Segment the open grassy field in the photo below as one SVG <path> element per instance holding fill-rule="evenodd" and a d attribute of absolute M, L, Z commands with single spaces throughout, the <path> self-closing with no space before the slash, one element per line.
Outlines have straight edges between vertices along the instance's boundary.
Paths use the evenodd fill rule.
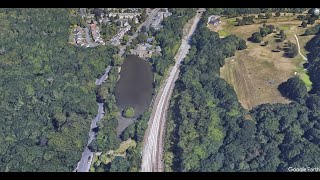
<path fill-rule="evenodd" d="M 125 157 L 126 155 L 126 150 L 130 148 L 134 148 L 136 147 L 136 143 L 134 140 L 130 139 L 126 140 L 121 143 L 119 148 L 115 150 L 109 150 L 108 152 L 99 154 L 94 154 L 92 164 L 91 162 L 90 172 L 95 172 L 94 164 L 99 165 L 102 163 L 107 164 L 111 162 L 116 156 L 120 156 Z"/>
<path fill-rule="evenodd" d="M 299 55 L 294 58 L 288 58 L 284 56 L 284 52 L 271 52 L 279 46 L 283 47 L 283 42 L 277 42 L 275 37 L 276 33 L 269 34 L 262 40 L 269 42 L 267 46 L 262 46 L 258 43 L 252 43 L 247 40 L 251 35 L 253 33 L 258 31 L 262 24 L 257 24 L 241 26 L 235 26 L 235 18 L 231 18 L 227 19 L 223 17 L 221 20 L 222 22 L 219 27 L 214 28 L 209 26 L 210 30 L 217 32 L 224 36 L 232 34 L 236 35 L 246 40 L 248 48 L 244 50 L 236 52 L 235 56 L 226 59 L 226 64 L 220 69 L 221 77 L 233 86 L 240 102 L 244 108 L 249 109 L 261 104 L 268 103 L 289 103 L 290 101 L 281 96 L 280 92 L 278 90 L 278 85 L 285 81 L 296 74 L 303 80 L 309 91 L 312 84 L 302 66 L 304 62 L 300 55 Z M 298 37 L 301 48 L 301 53 L 305 55 L 307 52 L 304 48 L 305 44 L 314 36 L 299 36 L 305 32 L 304 28 L 300 27 L 301 21 L 295 19 L 298 14 L 294 16 L 288 12 L 286 17 L 273 17 L 267 20 L 267 25 L 271 24 L 283 30 L 287 36 L 287 40 L 296 43 L 294 35 L 295 33 Z M 318 19 L 315 24 L 320 24 Z"/>
<path fill-rule="evenodd" d="M 227 59 L 225 65 L 221 69 L 221 77 L 225 79 L 227 82 L 233 86 L 240 102 L 244 108 L 251 109 L 256 106 L 261 104 L 268 103 L 288 103 L 291 102 L 282 97 L 280 93 L 277 88 L 279 84 L 285 81 L 294 74 L 294 70 L 295 66 L 288 60 L 281 59 L 274 63 L 269 60 L 266 53 L 262 51 L 259 55 L 256 55 L 257 52 L 251 52 L 247 49 L 236 53 L 236 56 Z"/>

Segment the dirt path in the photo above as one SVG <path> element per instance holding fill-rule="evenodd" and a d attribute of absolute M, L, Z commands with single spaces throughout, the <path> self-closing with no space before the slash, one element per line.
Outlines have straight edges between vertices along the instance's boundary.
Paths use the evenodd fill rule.
<path fill-rule="evenodd" d="M 298 47 L 298 51 L 299 53 L 305 61 L 308 61 L 306 57 L 302 54 L 300 50 L 300 46 L 298 38 L 296 35 L 296 34 L 293 35 L 295 36 L 297 43 Z"/>

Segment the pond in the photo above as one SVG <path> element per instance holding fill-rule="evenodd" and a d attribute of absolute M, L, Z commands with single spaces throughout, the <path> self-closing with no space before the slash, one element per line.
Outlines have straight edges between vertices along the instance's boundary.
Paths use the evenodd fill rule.
<path fill-rule="evenodd" d="M 121 111 L 125 108 L 129 107 L 133 107 L 135 112 L 134 118 L 126 118 L 119 116 L 118 121 L 119 121 L 119 125 L 117 129 L 117 133 L 119 134 L 146 110 L 147 110 L 150 104 L 154 90 L 153 85 L 153 74 L 152 69 L 148 62 L 134 55 L 130 55 L 125 58 L 124 62 L 121 67 L 120 78 L 117 83 L 115 90 L 116 102 L 118 107 Z"/>

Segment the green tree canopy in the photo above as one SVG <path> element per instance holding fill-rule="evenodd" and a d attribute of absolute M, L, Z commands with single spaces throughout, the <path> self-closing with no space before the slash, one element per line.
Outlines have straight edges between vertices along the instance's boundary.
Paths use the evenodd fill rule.
<path fill-rule="evenodd" d="M 127 118 L 131 118 L 135 116 L 134 108 L 132 107 L 128 107 L 130 108 L 126 108 L 123 112 L 123 116 Z"/>

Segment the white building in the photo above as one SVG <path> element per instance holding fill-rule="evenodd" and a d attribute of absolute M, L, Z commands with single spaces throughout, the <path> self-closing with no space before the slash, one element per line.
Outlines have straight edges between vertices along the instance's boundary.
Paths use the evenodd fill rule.
<path fill-rule="evenodd" d="M 220 17 L 215 15 L 212 15 L 208 17 L 208 21 L 207 24 L 210 24 L 208 23 L 215 25 L 222 23 L 221 22 Z"/>
<path fill-rule="evenodd" d="M 116 46 L 120 44 L 120 40 L 122 39 L 126 32 L 130 30 L 131 28 L 131 26 L 129 25 L 125 27 L 120 29 L 118 33 L 111 39 L 111 44 Z"/>
<path fill-rule="evenodd" d="M 107 16 L 112 17 L 116 17 L 118 14 L 120 20 L 121 19 L 133 19 L 135 17 L 140 16 L 140 13 L 135 13 L 137 12 L 133 13 L 112 13 L 112 12 Z"/>
<path fill-rule="evenodd" d="M 74 31 L 75 35 L 75 39 L 74 39 L 76 44 L 83 44 L 83 39 L 84 41 L 83 34 L 84 32 L 82 28 L 78 26 L 77 26 L 75 30 Z"/>
<path fill-rule="evenodd" d="M 95 24 L 91 24 L 90 27 L 92 34 L 92 36 L 95 42 L 100 44 L 104 42 L 103 41 L 100 35 L 100 31 L 99 27 Z"/>
<path fill-rule="evenodd" d="M 136 24 L 140 23 L 139 22 L 138 18 L 136 17 L 133 18 L 133 19 Z"/>
<path fill-rule="evenodd" d="M 162 26 L 161 24 L 164 18 L 166 18 L 172 15 L 172 13 L 168 11 L 167 7 L 166 10 L 167 11 L 158 12 L 157 16 L 154 18 L 152 23 L 151 26 L 152 27 L 157 30 L 158 30 L 163 27 Z"/>

